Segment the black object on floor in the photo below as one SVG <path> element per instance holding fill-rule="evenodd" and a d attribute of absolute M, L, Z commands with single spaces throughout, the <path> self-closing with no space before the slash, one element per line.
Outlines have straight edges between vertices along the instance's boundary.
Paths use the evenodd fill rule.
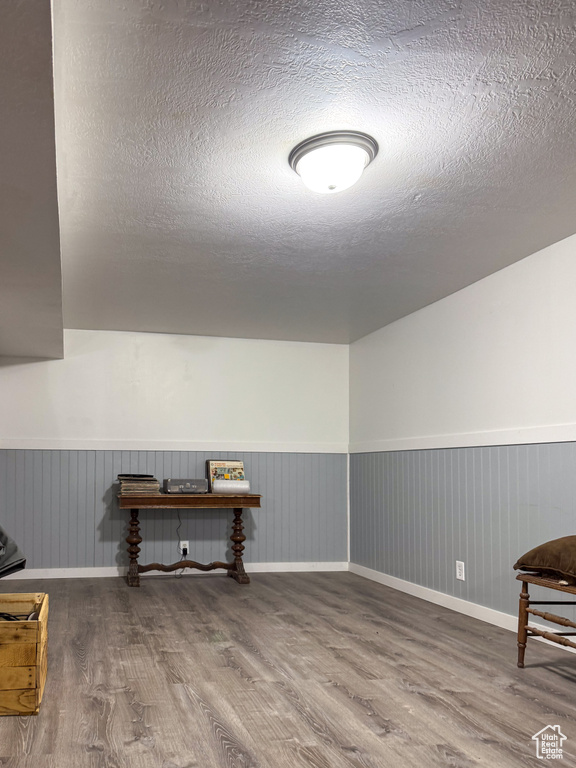
<path fill-rule="evenodd" d="M 26 562 L 26 558 L 13 539 L 11 539 L 5 531 L 0 527 L 0 578 L 25 568 Z"/>

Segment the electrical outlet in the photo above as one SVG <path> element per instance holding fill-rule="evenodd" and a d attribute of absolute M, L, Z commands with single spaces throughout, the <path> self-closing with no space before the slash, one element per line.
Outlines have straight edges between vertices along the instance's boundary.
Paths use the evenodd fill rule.
<path fill-rule="evenodd" d="M 179 548 L 180 554 L 187 555 L 189 551 L 189 541 L 180 541 L 179 546 Z"/>
<path fill-rule="evenodd" d="M 464 562 L 460 561 L 456 561 L 456 576 L 457 580 L 460 580 L 465 581 L 465 566 Z"/>

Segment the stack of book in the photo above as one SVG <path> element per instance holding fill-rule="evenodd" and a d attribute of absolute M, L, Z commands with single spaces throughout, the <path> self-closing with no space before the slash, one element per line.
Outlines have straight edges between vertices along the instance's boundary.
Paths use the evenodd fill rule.
<path fill-rule="evenodd" d="M 119 474 L 118 479 L 120 486 L 120 493 L 123 495 L 130 495 L 134 496 L 143 495 L 160 495 L 160 483 L 153 475 L 143 474 Z"/>

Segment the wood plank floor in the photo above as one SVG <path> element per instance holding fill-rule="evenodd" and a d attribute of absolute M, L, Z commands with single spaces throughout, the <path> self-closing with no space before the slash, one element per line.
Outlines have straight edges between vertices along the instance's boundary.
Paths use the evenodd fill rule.
<path fill-rule="evenodd" d="M 576 765 L 576 656 L 537 642 L 528 643 L 526 669 L 516 669 L 515 635 L 348 573 L 326 574 L 255 574 L 251 585 L 242 587 L 224 576 L 146 577 L 140 589 L 129 589 L 122 579 L 2 581 L 0 592 L 48 591 L 50 598 L 48 682 L 38 717 L 0 717 L 0 765 L 15 768 L 346 768 L 514 767 L 537 764 L 532 736 L 544 726 L 558 724 L 566 738 L 562 767 Z"/>

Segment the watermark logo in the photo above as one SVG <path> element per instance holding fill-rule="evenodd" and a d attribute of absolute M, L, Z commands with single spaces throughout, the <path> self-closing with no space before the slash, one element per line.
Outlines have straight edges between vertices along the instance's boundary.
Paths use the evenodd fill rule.
<path fill-rule="evenodd" d="M 532 740 L 536 741 L 536 755 L 538 759 L 562 759 L 563 755 L 562 744 L 567 738 L 560 730 L 560 725 L 548 725 L 533 736 Z"/>

